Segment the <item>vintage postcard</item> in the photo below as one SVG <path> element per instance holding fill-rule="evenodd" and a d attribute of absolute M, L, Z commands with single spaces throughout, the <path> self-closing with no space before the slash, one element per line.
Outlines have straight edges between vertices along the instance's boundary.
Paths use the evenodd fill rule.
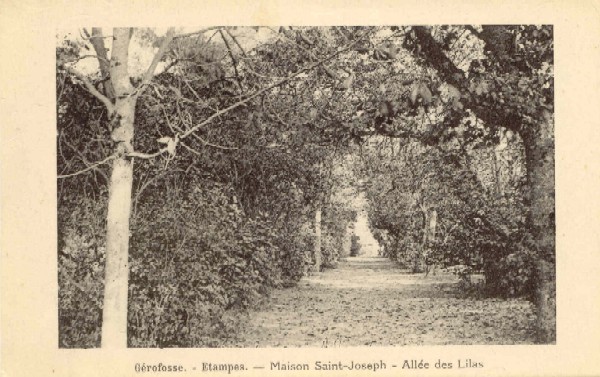
<path fill-rule="evenodd" d="M 77 2 L 59 5 L 41 1 L 2 4 L 2 169 L 2 373 L 8 376 L 278 375 L 385 376 L 583 376 L 600 374 L 600 303 L 598 266 L 598 104 L 600 85 L 600 14 L 597 2 L 368 2 L 364 1 L 302 2 L 271 1 L 206 3 Z"/>

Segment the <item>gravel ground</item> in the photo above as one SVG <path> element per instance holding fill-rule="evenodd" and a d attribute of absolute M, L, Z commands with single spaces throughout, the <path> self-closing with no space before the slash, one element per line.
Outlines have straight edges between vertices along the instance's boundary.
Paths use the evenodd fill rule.
<path fill-rule="evenodd" d="M 275 291 L 259 310 L 252 311 L 248 321 L 230 346 L 245 347 L 340 347 L 366 345 L 377 346 L 407 345 L 510 344 L 533 344 L 533 307 L 529 302 L 517 299 L 512 300 L 464 298 L 458 287 L 458 280 L 454 275 L 441 273 L 424 278 L 422 274 L 411 274 L 398 268 L 388 259 L 376 257 L 356 257 L 342 261 L 337 269 L 327 270 L 304 279 L 295 287 Z"/>

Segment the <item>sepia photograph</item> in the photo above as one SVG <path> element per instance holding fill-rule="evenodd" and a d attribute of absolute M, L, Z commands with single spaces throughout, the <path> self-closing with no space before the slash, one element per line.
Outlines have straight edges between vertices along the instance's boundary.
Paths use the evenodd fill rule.
<path fill-rule="evenodd" d="M 6 0 L 0 8 L 0 162 L 0 374 L 8 376 L 181 376 L 328 376 L 579 377 L 600 375 L 600 216 L 600 69 L 600 0 L 504 0 L 500 2 L 425 0 L 256 0 L 78 1 Z"/>
<path fill-rule="evenodd" d="M 131 27 L 85 27 L 56 30 L 56 163 L 58 322 L 58 348 L 221 348 L 476 345 L 556 344 L 556 272 L 554 88 L 554 27 L 547 24 L 386 25 L 382 26 L 228 26 L 153 28 Z M 276 362 L 276 370 L 296 369 L 299 365 Z M 466 368 L 478 368 L 469 358 Z"/>

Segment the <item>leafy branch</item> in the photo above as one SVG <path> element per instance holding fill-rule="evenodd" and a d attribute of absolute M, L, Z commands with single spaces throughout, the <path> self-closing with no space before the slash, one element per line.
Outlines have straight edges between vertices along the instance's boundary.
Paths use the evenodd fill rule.
<path fill-rule="evenodd" d="M 201 128 L 216 119 L 245 104 L 267 92 L 288 82 L 306 72 L 308 72 L 330 61 L 341 54 L 350 50 L 362 40 L 369 33 L 367 32 L 348 45 L 336 51 L 330 55 L 306 67 L 299 70 L 293 74 L 274 83 L 231 105 L 214 113 L 203 121 L 180 134 L 176 135 L 177 139 L 181 140 L 186 138 L 193 134 Z M 165 147 L 157 152 L 152 154 L 140 154 L 136 152 L 136 157 L 149 158 L 155 157 L 167 151 Z M 131 152 L 128 156 L 132 156 Z"/>
<path fill-rule="evenodd" d="M 174 140 L 183 140 L 191 135 L 198 136 L 194 133 L 214 120 L 247 103 L 269 91 L 284 84 L 305 73 L 311 71 L 335 58 L 341 54 L 350 50 L 364 39 L 369 32 L 366 32 L 353 42 L 338 50 L 326 57 L 297 71 L 289 76 L 282 79 L 223 109 L 215 112 L 203 121 L 183 132 L 176 134 Z M 175 37 L 171 28 L 168 33 L 168 36 L 155 56 L 150 66 L 146 72 L 142 85 L 147 85 L 152 77 L 153 72 L 169 44 Z M 168 145 L 153 153 L 146 153 L 135 151 L 129 152 L 125 156 L 131 158 L 151 159 L 159 156 L 165 153 L 173 153 L 172 145 Z M 77 75 L 87 86 L 91 86 L 90 91 L 105 104 L 111 114 L 114 110 L 114 106 L 111 101 L 95 89 L 91 83 L 81 74 L 77 71 Z M 118 157 L 118 154 L 113 154 L 103 160 L 93 164 L 82 170 L 74 173 L 58 176 L 59 179 L 66 178 L 82 174 L 110 161 Z M 214 147 L 221 147 L 207 142 L 203 141 L 206 145 L 210 145 Z M 201 32 L 203 32 L 212 29 L 206 29 Z M 91 91 L 92 88 L 97 94 Z"/>

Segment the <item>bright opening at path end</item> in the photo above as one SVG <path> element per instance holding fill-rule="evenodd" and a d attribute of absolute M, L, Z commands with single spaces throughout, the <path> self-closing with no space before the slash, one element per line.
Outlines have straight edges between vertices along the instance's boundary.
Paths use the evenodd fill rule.
<path fill-rule="evenodd" d="M 354 234 L 359 237 L 359 242 L 361 247 L 360 256 L 369 257 L 374 257 L 378 256 L 379 245 L 371 232 L 368 222 L 368 216 L 366 210 L 366 200 L 363 193 L 360 193 L 354 202 L 355 205 L 358 211 L 357 220 L 354 225 Z"/>

